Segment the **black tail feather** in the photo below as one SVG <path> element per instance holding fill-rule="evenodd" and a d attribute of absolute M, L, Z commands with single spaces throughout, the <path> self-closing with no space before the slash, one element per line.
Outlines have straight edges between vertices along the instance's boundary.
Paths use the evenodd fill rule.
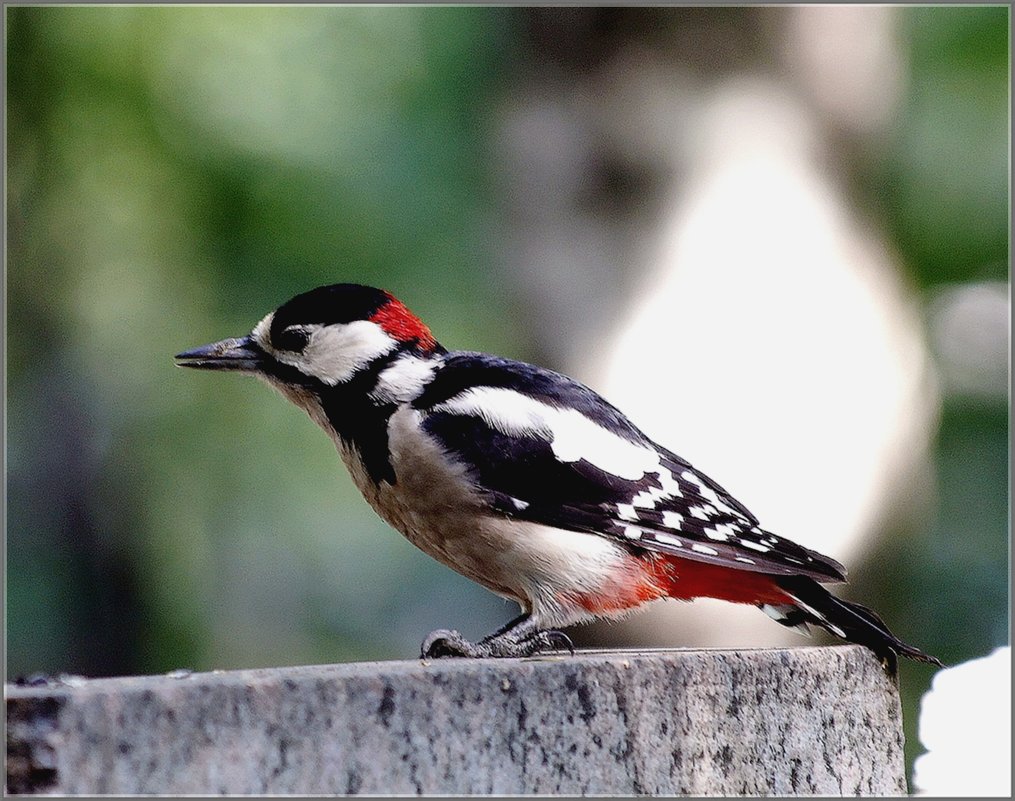
<path fill-rule="evenodd" d="M 805 622 L 816 624 L 844 640 L 862 645 L 872 650 L 880 659 L 893 676 L 896 672 L 899 655 L 918 661 L 943 666 L 939 660 L 903 642 L 893 635 L 879 615 L 867 607 L 838 598 L 812 579 L 800 576 L 773 576 L 777 584 L 796 601 L 796 607 Z M 802 622 L 799 616 L 794 615 L 790 624 Z"/>

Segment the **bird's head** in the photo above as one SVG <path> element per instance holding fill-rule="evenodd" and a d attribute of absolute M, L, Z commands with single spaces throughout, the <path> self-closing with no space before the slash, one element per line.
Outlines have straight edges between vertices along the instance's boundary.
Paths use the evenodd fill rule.
<path fill-rule="evenodd" d="M 201 369 L 237 371 L 257 375 L 280 387 L 325 388 L 346 384 L 363 371 L 385 363 L 391 363 L 402 356 L 418 359 L 444 352 L 424 323 L 388 292 L 356 284 L 336 284 L 318 288 L 296 296 L 263 318 L 246 337 L 227 339 L 177 354 L 176 365 Z"/>

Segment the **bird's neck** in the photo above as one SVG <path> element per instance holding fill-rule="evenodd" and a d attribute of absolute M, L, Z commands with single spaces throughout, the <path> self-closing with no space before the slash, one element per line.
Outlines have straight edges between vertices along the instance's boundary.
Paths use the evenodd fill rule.
<path fill-rule="evenodd" d="M 334 437 L 339 447 L 357 451 L 370 477 L 376 484 L 383 480 L 395 484 L 395 477 L 388 458 L 388 421 L 398 407 L 417 398 L 443 362 L 445 352 L 421 352 L 413 347 L 388 354 L 360 370 L 348 382 L 320 389 L 318 395 L 321 417 L 311 413 L 312 417 Z"/>

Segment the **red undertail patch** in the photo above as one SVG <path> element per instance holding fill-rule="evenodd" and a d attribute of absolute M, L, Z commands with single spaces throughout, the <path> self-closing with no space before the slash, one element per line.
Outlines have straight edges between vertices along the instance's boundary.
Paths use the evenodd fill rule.
<path fill-rule="evenodd" d="M 653 600 L 668 597 L 680 600 L 708 597 L 735 603 L 758 604 L 785 604 L 794 602 L 770 577 L 760 573 L 705 563 L 662 554 L 632 557 L 607 584 L 593 592 L 568 594 L 568 599 L 595 615 L 605 616 L 620 614 Z"/>
<path fill-rule="evenodd" d="M 388 294 L 389 301 L 382 306 L 369 319 L 380 326 L 387 333 L 398 341 L 405 342 L 416 340 L 420 348 L 425 351 L 433 350 L 437 344 L 429 328 L 400 301 Z"/>
<path fill-rule="evenodd" d="M 714 598 L 735 603 L 760 604 L 779 604 L 792 603 L 791 598 L 766 574 L 701 562 L 666 555 L 655 558 L 651 567 L 658 583 L 668 597 L 685 600 L 703 597 Z"/>
<path fill-rule="evenodd" d="M 617 615 L 636 608 L 650 601 L 666 597 L 666 593 L 656 582 L 652 575 L 646 573 L 633 579 L 628 577 L 600 591 L 583 593 L 567 593 L 566 598 L 594 615 L 601 616 Z"/>

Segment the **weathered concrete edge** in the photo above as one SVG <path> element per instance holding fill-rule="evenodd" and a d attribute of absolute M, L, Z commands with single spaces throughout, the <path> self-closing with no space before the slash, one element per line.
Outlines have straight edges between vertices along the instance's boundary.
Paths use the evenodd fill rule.
<path fill-rule="evenodd" d="M 592 661 L 628 662 L 645 658 L 698 659 L 732 654 L 748 658 L 779 659 L 788 654 L 796 658 L 822 658 L 832 652 L 852 652 L 866 656 L 876 665 L 878 660 L 868 649 L 857 645 L 831 645 L 782 648 L 659 648 L 607 650 L 581 649 L 572 654 L 548 654 L 518 659 L 484 659 L 392 660 L 328 663 L 274 667 L 200 671 L 178 669 L 166 673 L 96 678 L 62 674 L 45 685 L 33 686 L 5 683 L 4 698 L 68 698 L 90 693 L 142 691 L 166 684 L 183 682 L 189 684 L 228 682 L 252 685 L 277 682 L 291 677 L 315 674 L 342 679 L 357 676 L 397 675 L 413 674 L 423 671 L 437 671 L 450 675 L 520 665 Z M 886 682 L 893 683 L 892 679 L 885 675 Z"/>
<path fill-rule="evenodd" d="M 825 670 L 832 685 L 841 681 L 845 687 L 861 678 L 860 694 L 852 699 L 862 702 L 868 686 L 871 695 L 899 703 L 895 685 L 876 666 L 876 661 L 866 650 L 852 645 L 828 648 L 760 649 L 734 651 L 730 649 L 677 649 L 595 652 L 580 652 L 574 656 L 553 656 L 522 660 L 454 660 L 351 663 L 199 673 L 78 680 L 46 687 L 4 687 L 8 703 L 8 782 L 12 766 L 12 745 L 15 757 L 31 756 L 25 791 L 47 791 L 46 783 L 60 759 L 53 751 L 53 733 L 58 727 L 63 706 L 83 706 L 90 698 L 113 697 L 124 700 L 168 693 L 175 698 L 188 697 L 203 698 L 216 687 L 259 688 L 273 692 L 286 687 L 293 689 L 308 681 L 341 684 L 353 681 L 392 682 L 397 686 L 422 679 L 438 681 L 448 686 L 463 685 L 481 675 L 488 685 L 491 678 L 528 680 L 536 672 L 547 678 L 557 672 L 552 665 L 563 662 L 569 674 L 587 671 L 590 675 L 603 666 L 648 671 L 658 670 L 660 666 L 681 666 L 681 670 L 709 672 L 730 662 L 778 671 L 781 665 L 788 678 L 796 670 L 819 675 Z M 864 676 L 844 677 L 835 675 L 835 669 L 857 670 Z M 894 792 L 890 785 L 882 784 L 882 792 Z M 62 792 L 59 784 L 48 791 Z M 905 792 L 904 778 L 898 789 Z M 16 735 L 12 744 L 12 723 Z M 901 708 L 898 720 L 901 730 Z"/>

